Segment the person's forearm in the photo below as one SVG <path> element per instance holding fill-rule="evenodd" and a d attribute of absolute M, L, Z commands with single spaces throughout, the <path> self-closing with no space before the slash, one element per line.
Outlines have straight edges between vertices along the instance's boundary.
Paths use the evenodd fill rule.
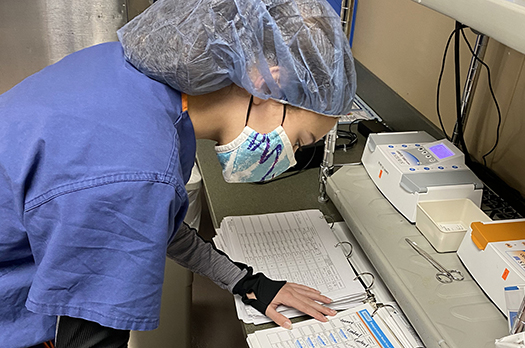
<path fill-rule="evenodd" d="M 167 255 L 176 261 L 181 265 L 188 268 L 194 272 L 208 277 L 222 288 L 229 290 L 230 292 L 241 296 L 244 303 L 249 304 L 264 314 L 267 307 L 281 288 L 285 285 L 286 281 L 275 281 L 266 277 L 261 273 L 253 274 L 253 269 L 245 264 L 233 262 L 228 256 L 214 248 L 212 244 L 203 240 L 197 235 L 196 230 L 190 228 L 184 224 L 179 230 L 168 248 Z M 249 298 L 248 294 L 254 295 Z"/>
<path fill-rule="evenodd" d="M 240 263 L 235 263 L 225 254 L 218 250 L 209 242 L 204 241 L 197 233 L 195 229 L 191 229 L 188 225 L 183 224 L 179 229 L 167 250 L 167 256 L 175 261 L 182 266 L 187 268 L 195 273 L 206 276 L 222 288 L 232 292 L 235 286 L 247 273 L 247 266 Z"/>

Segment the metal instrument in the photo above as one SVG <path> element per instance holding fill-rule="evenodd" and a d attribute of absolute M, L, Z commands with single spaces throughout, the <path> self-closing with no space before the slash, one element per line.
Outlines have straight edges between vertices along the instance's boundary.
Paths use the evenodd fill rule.
<path fill-rule="evenodd" d="M 440 264 L 426 252 L 422 249 L 414 242 L 408 238 L 405 238 L 405 241 L 416 251 L 422 256 L 434 267 L 439 271 L 436 275 L 436 278 L 439 282 L 444 283 L 451 283 L 454 281 L 460 281 L 464 280 L 464 276 L 462 274 L 459 270 L 448 270 Z"/>

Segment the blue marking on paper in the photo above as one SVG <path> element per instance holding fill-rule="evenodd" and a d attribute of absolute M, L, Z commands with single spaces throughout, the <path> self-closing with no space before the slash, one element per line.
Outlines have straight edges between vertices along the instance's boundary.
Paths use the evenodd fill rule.
<path fill-rule="evenodd" d="M 326 346 L 326 344 L 319 335 L 318 337 L 317 337 L 317 338 L 320 343 L 324 346 Z"/>
<path fill-rule="evenodd" d="M 295 344 L 297 348 L 303 348 L 303 347 L 300 342 L 299 340 L 296 340 Z"/>
<path fill-rule="evenodd" d="M 329 334 L 331 335 L 329 335 L 332 341 L 332 342 L 337 344 L 338 343 L 336 339 L 332 333 Z"/>
<path fill-rule="evenodd" d="M 349 339 L 348 338 L 342 329 L 340 329 L 339 332 L 343 338 L 344 337 L 345 339 Z"/>
<path fill-rule="evenodd" d="M 388 339 L 384 333 L 375 321 L 370 315 L 368 311 L 365 309 L 358 312 L 358 313 L 373 334 L 383 348 L 394 348 L 394 347 Z"/>
<path fill-rule="evenodd" d="M 310 346 L 310 347 L 315 348 L 315 346 L 311 339 L 311 338 L 308 337 L 307 342 Z"/>
<path fill-rule="evenodd" d="M 509 312 L 509 316 L 510 326 L 512 327 L 514 326 L 514 322 L 516 318 L 518 313 L 516 312 L 518 311 L 511 311 Z"/>

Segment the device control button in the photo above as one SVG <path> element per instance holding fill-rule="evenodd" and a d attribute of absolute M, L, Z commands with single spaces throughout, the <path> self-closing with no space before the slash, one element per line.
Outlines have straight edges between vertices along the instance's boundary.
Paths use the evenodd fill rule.
<path fill-rule="evenodd" d="M 424 156 L 427 158 L 431 158 L 433 156 L 429 155 Z"/>
<path fill-rule="evenodd" d="M 417 147 L 420 147 L 420 144 L 413 144 Z"/>
<path fill-rule="evenodd" d="M 422 147 L 418 147 L 419 152 L 420 151 L 424 151 L 425 149 Z M 417 145 L 416 144 L 416 146 L 417 146 Z"/>
<path fill-rule="evenodd" d="M 424 167 L 424 170 L 430 170 L 430 168 L 428 167 Z"/>
<path fill-rule="evenodd" d="M 431 159 L 429 160 L 431 163 L 437 161 L 433 158 L 429 158 Z"/>
<path fill-rule="evenodd" d="M 459 167 L 455 165 L 453 165 L 452 168 L 454 169 L 458 169 Z"/>
<path fill-rule="evenodd" d="M 417 169 L 413 168 L 409 168 L 410 171 L 415 171 Z"/>
<path fill-rule="evenodd" d="M 428 154 L 428 151 L 422 151 L 423 156 L 424 155 Z"/>
<path fill-rule="evenodd" d="M 443 166 L 439 166 L 438 169 L 443 170 L 444 170 L 444 167 Z"/>
<path fill-rule="evenodd" d="M 392 145 L 388 145 L 389 148 L 394 148 L 394 146 Z"/>
<path fill-rule="evenodd" d="M 404 144 L 402 146 L 403 148 L 407 148 L 408 146 Z"/>

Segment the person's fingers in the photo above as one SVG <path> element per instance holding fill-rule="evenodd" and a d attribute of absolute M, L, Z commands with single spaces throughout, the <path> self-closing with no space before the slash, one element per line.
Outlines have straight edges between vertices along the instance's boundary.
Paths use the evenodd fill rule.
<path fill-rule="evenodd" d="M 323 314 L 328 315 L 335 315 L 334 311 L 310 299 L 309 297 L 302 295 L 298 292 L 291 286 L 287 286 L 287 283 L 279 292 L 272 302 L 269 307 L 275 308 L 278 304 L 283 304 L 287 306 L 295 308 L 300 311 L 320 321 L 325 322 L 328 320 Z"/>
<path fill-rule="evenodd" d="M 302 289 L 306 291 L 309 291 L 317 293 L 322 293 L 318 290 L 305 285 L 294 283 L 292 283 L 288 282 L 287 285 L 296 289 Z"/>
<path fill-rule="evenodd" d="M 296 298 L 292 300 L 290 306 L 295 308 L 304 313 L 322 322 L 326 322 L 329 320 L 323 315 L 321 307 L 323 307 L 313 301 L 311 302 L 313 303 L 306 303 Z M 318 307 L 316 309 L 316 306 L 320 306 Z"/>
<path fill-rule="evenodd" d="M 332 302 L 333 301 L 329 298 L 325 296 L 318 293 L 314 293 L 307 291 L 301 290 L 303 289 L 300 289 L 296 290 L 297 293 L 310 299 L 316 301 L 326 304 L 328 304 Z"/>
<path fill-rule="evenodd" d="M 313 317 L 317 319 L 316 315 L 320 315 L 318 314 L 319 312 L 321 316 L 328 315 L 332 316 L 338 313 L 334 310 L 322 305 L 315 301 L 307 297 L 303 297 L 302 295 L 296 295 L 296 298 L 303 303 L 304 307 L 305 310 L 300 310 L 302 309 L 296 307 L 296 308 Z M 313 316 L 312 313 L 316 313 Z"/>
<path fill-rule="evenodd" d="M 279 305 L 283 305 L 294 308 L 322 322 L 326 322 L 329 320 L 324 316 L 327 315 L 332 316 L 338 313 L 336 311 L 327 307 L 322 305 L 321 303 L 330 303 L 331 301 L 328 297 L 321 295 L 320 292 L 314 289 L 303 285 L 292 283 L 286 283 L 279 291 L 266 309 L 265 314 L 276 323 L 280 326 L 289 329 L 291 328 L 291 321 L 281 314 L 276 311 L 276 309 Z"/>
<path fill-rule="evenodd" d="M 321 295 L 320 291 L 304 285 L 293 283 L 286 283 L 288 284 L 295 290 L 299 293 L 312 299 L 316 301 L 318 301 L 327 304 L 331 303 L 332 301 L 331 299 L 323 295 Z"/>
<path fill-rule="evenodd" d="M 290 320 L 288 318 L 281 314 L 276 311 L 276 309 L 269 305 L 266 311 L 266 315 L 271 319 L 278 325 L 286 329 L 292 329 L 292 324 Z"/>

